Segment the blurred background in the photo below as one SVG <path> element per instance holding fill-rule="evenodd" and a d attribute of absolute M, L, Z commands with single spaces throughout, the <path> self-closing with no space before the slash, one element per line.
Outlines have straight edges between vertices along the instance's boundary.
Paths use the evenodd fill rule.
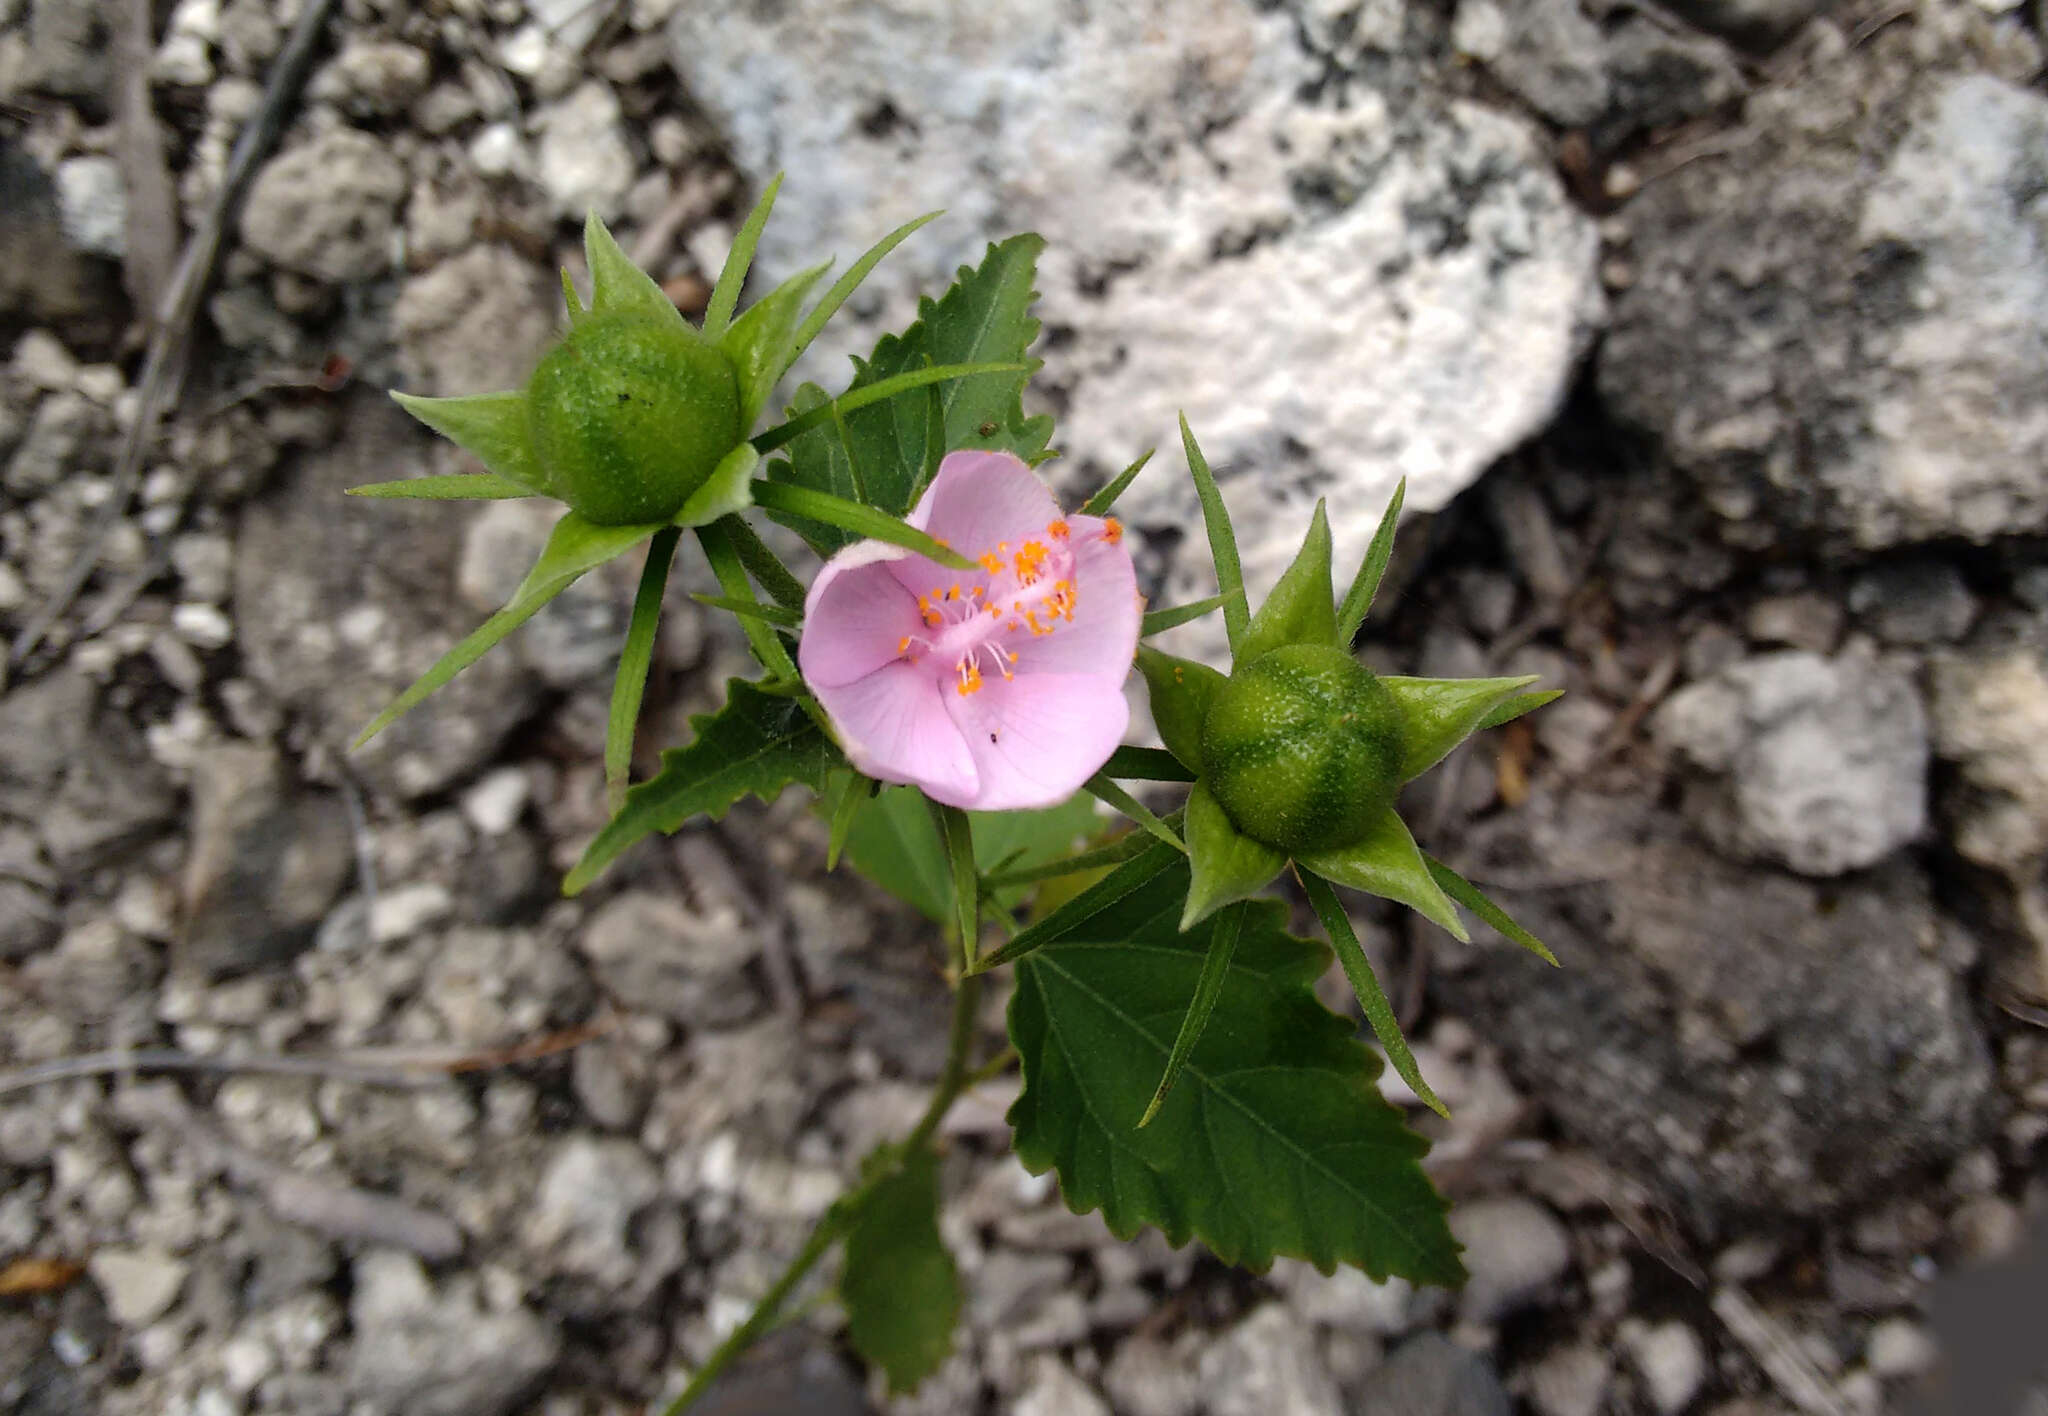
<path fill-rule="evenodd" d="M 1361 902 L 1356 918 L 1452 1121 L 1413 1108 L 1475 1276 L 1458 1296 L 1282 1264 L 1258 1278 L 1073 1215 L 1006 1154 L 1008 1077 L 981 1087 L 949 1121 L 946 1227 L 970 1295 L 956 1357 L 915 1398 L 886 1398 L 842 1358 L 829 1303 L 789 1328 L 707 1410 L 1056 1416 L 1867 1416 L 1908 1409 L 2041 1416 L 2048 1316 L 2048 359 L 2048 106 L 2041 0 L 987 0 L 426 0 L 0 0 L 0 1375 L 0 1409 L 31 1414 L 617 1416 L 650 1409 L 746 1310 L 873 1142 L 908 1129 L 941 1056 L 944 986 L 930 927 L 856 878 L 823 874 L 824 830 L 798 794 L 644 846 L 575 902 L 556 886 L 604 816 L 601 737 L 635 567 L 593 575 L 362 754 L 342 750 L 371 713 L 511 593 L 547 532 L 552 505 L 350 503 L 343 486 L 465 466 L 383 397 L 514 387 L 551 336 L 590 208 L 693 315 L 759 188 L 787 173 L 753 289 L 938 206 L 803 368 L 824 383 L 994 237 L 1043 231 L 1039 407 L 1060 415 L 1054 475 L 1070 494 L 1164 444 L 1123 505 L 1148 585 L 1163 604 L 1210 592 L 1172 418 L 1184 408 L 1224 483 L 1258 594 L 1325 495 L 1348 564 L 1404 475 L 1411 515 L 1363 652 L 1386 672 L 1540 673 L 1567 698 L 1471 747 L 1411 790 L 1417 835 L 1550 942 L 1564 969 Z M 685 556 L 658 647 L 641 743 L 674 743 L 747 664 L 741 643 L 685 597 L 708 583 Z M 1193 625 L 1176 647 L 1215 653 L 1221 627 Z"/>

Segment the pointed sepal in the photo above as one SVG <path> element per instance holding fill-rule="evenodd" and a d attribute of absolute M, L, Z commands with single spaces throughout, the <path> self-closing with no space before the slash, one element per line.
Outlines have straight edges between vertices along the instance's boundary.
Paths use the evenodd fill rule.
<path fill-rule="evenodd" d="M 688 328 L 687 322 L 657 282 L 628 258 L 593 210 L 586 218 L 584 240 L 592 287 L 590 307 L 587 312 L 576 309 L 573 290 L 569 291 L 571 321 L 590 315 L 631 313 L 652 316 L 668 324 Z"/>
<path fill-rule="evenodd" d="M 1142 645 L 1137 650 L 1137 664 L 1146 681 L 1153 720 L 1168 750 L 1185 765 L 1200 772 L 1200 729 L 1214 696 L 1228 681 L 1224 675 L 1204 664 L 1182 659 Z"/>
<path fill-rule="evenodd" d="M 1296 644 L 1329 645 L 1336 643 L 1336 620 L 1331 581 L 1331 537 L 1324 502 L 1319 500 L 1302 547 L 1249 624 L 1241 642 L 1234 651 L 1236 662 L 1248 664 L 1275 649 Z"/>
<path fill-rule="evenodd" d="M 721 338 L 729 326 L 760 238 L 783 180 L 779 172 L 770 182 L 738 232 L 709 299 L 703 321 L 703 334 L 714 340 Z"/>
<path fill-rule="evenodd" d="M 1187 802 L 1184 830 L 1193 874 L 1179 926 L 1184 933 L 1226 905 L 1257 895 L 1287 866 L 1286 854 L 1242 834 L 1231 822 L 1204 783 L 1195 784 Z"/>
<path fill-rule="evenodd" d="M 774 387 L 788 367 L 804 300 L 829 268 L 829 261 L 802 271 L 758 300 L 732 324 L 717 343 L 734 366 L 738 381 L 741 409 L 740 426 L 743 432 L 754 426 Z"/>
<path fill-rule="evenodd" d="M 526 397 L 522 390 L 447 398 L 430 398 L 394 392 L 391 397 L 410 415 L 471 453 L 492 473 L 544 495 L 558 495 L 543 470 L 531 440 Z"/>
<path fill-rule="evenodd" d="M 719 461 L 708 478 L 686 500 L 669 524 L 686 529 L 701 527 L 753 505 L 753 488 L 760 457 L 750 444 L 742 442 L 736 445 Z"/>
<path fill-rule="evenodd" d="M 1223 607 L 1227 634 L 1235 662 L 1244 662 L 1240 649 L 1246 633 L 1249 617 L 1238 547 L 1229 515 L 1211 470 L 1183 413 L 1179 419 L 1184 451 L 1197 492 L 1218 581 L 1219 591 L 1227 598 Z"/>
<path fill-rule="evenodd" d="M 1401 710 L 1403 728 L 1401 782 L 1407 782 L 1436 764 L 1467 737 L 1479 729 L 1492 711 L 1537 679 L 1532 676 L 1483 679 L 1430 679 L 1388 676 L 1379 678 Z"/>
<path fill-rule="evenodd" d="M 1481 731 L 1501 726 L 1515 720 L 1564 696 L 1565 689 L 1537 690 L 1516 694 L 1493 708 L 1481 721 L 1475 731 Z"/>
<path fill-rule="evenodd" d="M 1342 848 L 1298 854 L 1299 865 L 1329 881 L 1406 904 L 1465 943 L 1470 939 L 1452 904 L 1431 873 L 1405 823 L 1392 808 L 1383 811 L 1363 840 Z"/>

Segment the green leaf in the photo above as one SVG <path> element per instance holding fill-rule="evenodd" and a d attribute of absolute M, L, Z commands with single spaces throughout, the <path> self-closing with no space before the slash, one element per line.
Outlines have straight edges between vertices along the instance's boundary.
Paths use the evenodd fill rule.
<path fill-rule="evenodd" d="M 954 918 L 953 894 L 946 857 L 921 793 L 905 786 L 883 789 L 860 809 L 846 840 L 846 856 L 861 874 L 939 924 Z M 1040 810 L 970 814 L 977 869 L 988 871 L 1007 856 L 1017 857 L 1004 870 L 1024 871 L 1065 856 L 1079 841 L 1095 833 L 1101 824 L 1088 798 L 1078 794 L 1063 804 Z M 1007 909 L 1025 897 L 1024 882 L 991 889 L 993 899 Z"/>
<path fill-rule="evenodd" d="M 718 344 L 733 364 L 737 376 L 741 409 L 740 426 L 742 430 L 752 429 L 775 385 L 787 368 L 804 298 L 830 266 L 825 262 L 797 274 L 754 303 L 726 332 Z"/>
<path fill-rule="evenodd" d="M 863 1359 L 884 1373 L 892 1394 L 908 1393 L 941 1365 L 949 1354 L 962 1300 L 955 1264 L 940 1235 L 937 1222 L 939 1201 L 937 1157 L 927 1148 L 903 1160 L 894 1173 L 873 1186 L 853 1217 L 846 1238 L 839 1292 L 848 1317 L 848 1339 Z M 893 1147 L 870 1159 L 869 1165 L 890 1163 Z"/>
<path fill-rule="evenodd" d="M 1338 644 L 1349 646 L 1368 613 L 1390 559 L 1400 513 L 1405 497 L 1405 476 L 1399 482 L 1337 615 Z"/>
<path fill-rule="evenodd" d="M 652 657 L 661 608 L 671 566 L 681 533 L 679 528 L 665 527 L 653 537 L 635 597 L 617 671 L 608 719 L 605 752 L 605 767 L 608 796 L 622 794 L 630 771 L 633 742 Z"/>
<path fill-rule="evenodd" d="M 466 500 L 489 500 L 523 498 L 543 495 L 532 488 L 494 473 L 427 476 L 361 485 L 345 489 L 344 495 L 384 499 Z"/>
<path fill-rule="evenodd" d="M 1149 611 L 1144 614 L 1141 624 L 1141 638 L 1157 634 L 1202 617 L 1223 606 L 1228 597 L 1217 595 L 1185 605 Z"/>
<path fill-rule="evenodd" d="M 1258 894 L 1286 867 L 1286 854 L 1240 833 L 1205 784 L 1197 782 L 1188 799 L 1185 827 L 1188 853 L 1193 875 L 1179 926 L 1186 931 L 1226 905 Z"/>
<path fill-rule="evenodd" d="M 1555 967 L 1559 962 L 1550 950 L 1475 886 L 1449 867 L 1432 857 L 1425 857 L 1431 876 L 1450 898 L 1471 911 L 1486 924 L 1519 946 L 1533 953 Z"/>
<path fill-rule="evenodd" d="M 1122 494 L 1150 461 L 1156 449 L 1146 451 L 1120 472 L 1116 477 L 1087 500 L 1080 509 L 1081 515 L 1106 516 Z"/>
<path fill-rule="evenodd" d="M 773 514 L 781 512 L 849 531 L 862 538 L 882 541 L 908 549 L 954 569 L 976 570 L 976 562 L 944 546 L 925 533 L 898 518 L 853 501 L 806 488 L 762 480 L 753 483 L 752 492 L 756 503 Z"/>
<path fill-rule="evenodd" d="M 982 375 L 1029 371 L 1033 366 L 1024 362 L 983 362 L 923 368 L 889 378 L 830 399 L 814 383 L 801 386 L 790 407 L 796 415 L 750 439 L 756 449 L 766 455 L 814 429 L 830 427 L 836 430 L 844 416 L 914 390 L 956 379 Z M 778 480 L 791 481 L 785 470 Z"/>
<path fill-rule="evenodd" d="M 557 522 L 536 563 L 505 606 L 440 659 L 381 712 L 357 737 L 350 749 L 359 748 L 390 723 L 443 686 L 588 571 L 620 555 L 661 529 L 657 525 L 597 526 L 571 510 Z"/>
<path fill-rule="evenodd" d="M 690 495 L 669 523 L 686 530 L 701 527 L 743 510 L 752 505 L 753 475 L 759 464 L 759 453 L 745 442 L 734 446 L 716 465 L 707 480 Z"/>
<path fill-rule="evenodd" d="M 1327 645 L 1335 643 L 1335 614 L 1331 585 L 1331 539 L 1324 501 L 1318 500 L 1304 544 L 1246 628 L 1242 644 L 1233 651 L 1236 662 L 1251 663 L 1272 650 L 1294 644 Z"/>
<path fill-rule="evenodd" d="M 941 366 L 976 363 L 1022 363 L 1023 369 L 946 379 L 929 398 L 893 398 L 855 409 L 841 399 L 843 429 L 816 422 L 788 442 L 788 462 L 770 469 L 773 480 L 828 493 L 900 517 L 912 507 L 927 475 L 944 453 L 965 448 L 1008 450 L 1030 462 L 1040 458 L 1051 432 L 1051 419 L 1024 417 L 1020 392 L 1037 363 L 1024 358 L 1040 327 L 1029 313 L 1036 259 L 1044 241 L 1028 233 L 991 246 L 980 267 L 964 268 L 953 286 L 937 301 L 921 301 L 919 319 L 901 334 L 882 337 L 867 361 L 857 361 L 849 396 L 904 374 Z M 846 530 L 779 517 L 826 555 L 854 539 Z M 801 389 L 791 412 L 801 415 L 826 406 L 822 391 Z"/>
<path fill-rule="evenodd" d="M 1163 750 L 1120 745 L 1111 755 L 1101 770 L 1103 776 L 1119 779 L 1189 782 L 1195 780 L 1194 772 L 1180 763 L 1174 755 Z"/>
<path fill-rule="evenodd" d="M 715 342 L 725 335 L 735 309 L 763 229 L 767 221 L 783 179 L 779 173 L 771 181 L 737 234 L 715 284 L 703 321 L 703 333 Z"/>
<path fill-rule="evenodd" d="M 1184 1016 L 1159 1083 L 1138 1124 L 1141 1129 L 1151 1123 L 1166 1100 L 1205 1031 L 1229 971 L 1248 907 L 1242 903 L 1219 912 L 1193 998 Z"/>
<path fill-rule="evenodd" d="M 1223 607 L 1227 634 L 1235 663 L 1247 630 L 1249 615 L 1238 549 L 1227 509 L 1210 469 L 1183 414 L 1180 423 L 1185 454 L 1197 490 L 1221 593 L 1226 597 Z"/>
<path fill-rule="evenodd" d="M 1201 729 L 1214 694 L 1228 682 L 1227 677 L 1204 664 L 1172 656 L 1141 644 L 1137 652 L 1137 664 L 1147 684 L 1149 702 L 1154 722 L 1169 751 L 1189 768 L 1199 770 Z"/>
<path fill-rule="evenodd" d="M 1329 956 L 1323 946 L 1285 935 L 1278 903 L 1246 906 L 1241 934 L 1208 1026 L 1151 1125 L 1137 1129 L 1179 1026 L 1196 997 L 1216 922 L 1181 935 L 1174 926 L 1189 879 L 1184 862 L 1158 845 L 1150 878 L 1056 931 L 1020 960 L 1009 1016 L 1010 1037 L 1020 1056 L 1024 1090 L 1009 1113 L 1018 1156 L 1033 1171 L 1057 1170 L 1064 1200 L 1076 1212 L 1100 1209 L 1112 1232 L 1128 1239 L 1149 1222 L 1176 1245 L 1196 1236 L 1226 1262 L 1262 1271 L 1277 1255 L 1303 1257 L 1325 1271 L 1349 1262 L 1376 1279 L 1398 1274 L 1420 1283 L 1455 1285 L 1465 1276 L 1438 1197 L 1418 1164 L 1427 1147 L 1374 1088 L 1379 1062 L 1313 994 Z"/>
<path fill-rule="evenodd" d="M 1432 876 L 1405 823 L 1391 807 L 1384 812 L 1364 840 L 1340 849 L 1302 853 L 1297 858 L 1299 865 L 1332 882 L 1408 905 L 1464 943 L 1470 938 L 1450 902 Z"/>
<path fill-rule="evenodd" d="M 1534 691 L 1516 694 L 1503 702 L 1486 714 L 1474 731 L 1481 731 L 1501 726 L 1563 697 L 1565 689 Z"/>
<path fill-rule="evenodd" d="M 1430 768 L 1479 728 L 1491 712 L 1537 678 L 1530 676 L 1483 679 L 1429 679 L 1389 676 L 1380 677 L 1403 714 L 1401 782 L 1407 782 Z"/>
<path fill-rule="evenodd" d="M 1144 837 L 1145 847 L 1045 917 L 1032 924 L 978 962 L 975 971 L 979 973 L 1025 957 L 1041 945 L 1077 929 L 1085 929 L 1094 918 L 1115 911 L 1128 896 L 1145 889 L 1176 862 L 1185 862 L 1185 856 L 1162 843 Z"/>
<path fill-rule="evenodd" d="M 1148 834 L 1177 850 L 1185 849 L 1178 835 L 1147 807 L 1120 787 L 1104 773 L 1098 772 L 1084 785 L 1084 790 L 1134 822 Z"/>
<path fill-rule="evenodd" d="M 1422 1102 L 1447 1119 L 1450 1114 L 1422 1076 L 1392 1008 L 1354 932 L 1349 919 L 1333 888 L 1315 873 L 1303 870 L 1296 873 L 1336 952 L 1339 961 L 1369 1023 L 1399 1075 Z"/>
<path fill-rule="evenodd" d="M 770 802 L 791 782 L 822 793 L 829 773 L 846 765 L 842 756 L 798 700 L 766 693 L 747 681 L 733 680 L 728 684 L 728 700 L 720 710 L 691 719 L 694 735 L 689 745 L 664 751 L 660 773 L 629 791 L 620 812 L 599 833 L 563 884 L 565 894 L 576 895 L 625 849 L 654 832 L 672 833 L 700 813 L 719 820 L 740 797 L 750 794 Z"/>
<path fill-rule="evenodd" d="M 910 235 L 942 214 L 935 210 L 905 223 L 871 246 L 826 293 L 806 317 L 796 333 L 786 361 L 793 363 L 808 347 L 832 317 L 879 263 L 898 245 Z"/>
<path fill-rule="evenodd" d="M 523 391 L 508 391 L 450 398 L 427 398 L 395 392 L 390 395 L 407 413 L 475 456 L 491 473 L 545 495 L 558 495 L 534 452 L 528 427 L 526 397 Z"/>
<path fill-rule="evenodd" d="M 592 293 L 589 313 L 628 313 L 652 316 L 664 322 L 687 328 L 687 322 L 658 283 L 628 258 L 593 210 L 586 218 L 584 237 L 586 261 L 591 273 Z M 580 316 L 565 274 L 564 281 L 571 307 L 572 320 Z"/>

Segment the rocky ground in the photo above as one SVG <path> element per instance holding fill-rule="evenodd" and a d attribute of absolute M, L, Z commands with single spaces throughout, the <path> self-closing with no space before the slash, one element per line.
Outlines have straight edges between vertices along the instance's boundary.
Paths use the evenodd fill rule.
<path fill-rule="evenodd" d="M 0 0 L 0 630 L 15 647 L 0 688 L 0 1407 L 26 1413 L 623 1413 L 646 1409 L 739 1317 L 875 1139 L 906 1128 L 939 1061 L 943 991 L 927 930 L 859 880 L 822 874 L 823 831 L 796 796 L 642 849 L 573 903 L 554 887 L 602 817 L 601 732 L 630 578 L 595 575 L 363 754 L 342 749 L 376 708 L 510 591 L 547 528 L 544 510 L 343 503 L 345 485 L 460 466 L 379 391 L 470 392 L 517 383 L 556 323 L 553 276 L 592 207 L 690 309 L 762 180 L 790 171 L 763 262 L 781 272 L 936 205 L 952 208 L 856 309 L 841 351 L 995 234 L 1044 230 L 1045 388 L 1077 486 L 1163 438 L 1184 405 L 1227 481 L 1257 579 L 1327 493 L 1353 555 L 1400 474 L 1416 507 L 1368 653 L 1390 670 L 1539 673 L 1570 696 L 1419 784 L 1419 832 L 1556 946 L 1562 972 L 1362 904 L 1359 917 L 1454 1121 L 1418 1114 L 1476 1277 L 1456 1298 L 1283 1264 L 1257 1279 L 1149 1238 L 1121 1245 L 1005 1156 L 1006 1080 L 983 1086 L 950 1123 L 947 1229 L 971 1294 L 960 1354 L 914 1399 L 863 1390 L 820 1307 L 707 1409 L 725 1412 L 1460 1416 L 1876 1416 L 1945 1365 L 1955 1411 L 2041 1416 L 2042 1251 L 2048 1059 L 2048 129 L 2040 0 L 1822 6 L 1810 0 L 1075 5 L 699 7 L 670 0 L 345 0 L 324 23 L 298 96 L 267 103 L 307 0 Z M 745 657 L 681 587 L 665 623 L 642 741 L 675 741 Z M 157 382 L 145 357 L 187 236 L 208 226 L 245 123 L 275 110 L 280 129 Z M 1174 599 L 1198 584 L 1183 487 L 1162 465 L 1128 504 L 1150 581 Z M 131 463 L 124 442 L 165 386 L 167 415 Z"/>

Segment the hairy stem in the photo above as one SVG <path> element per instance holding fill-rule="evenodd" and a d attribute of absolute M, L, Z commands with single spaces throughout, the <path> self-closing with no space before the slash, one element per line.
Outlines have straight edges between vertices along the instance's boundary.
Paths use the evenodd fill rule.
<path fill-rule="evenodd" d="M 783 1307 L 793 1292 L 845 1234 L 872 1192 L 898 1172 L 903 1161 L 926 1149 L 953 1103 L 981 1074 L 969 1071 L 968 1058 L 972 1047 L 982 980 L 975 974 L 960 978 L 954 998 L 946 1059 L 923 1116 L 909 1134 L 895 1146 L 893 1163 L 879 1167 L 860 1184 L 844 1194 L 825 1211 L 796 1255 L 746 1317 L 699 1368 L 681 1394 L 663 1410 L 662 1416 L 681 1416 L 739 1356 L 774 1329 Z"/>

